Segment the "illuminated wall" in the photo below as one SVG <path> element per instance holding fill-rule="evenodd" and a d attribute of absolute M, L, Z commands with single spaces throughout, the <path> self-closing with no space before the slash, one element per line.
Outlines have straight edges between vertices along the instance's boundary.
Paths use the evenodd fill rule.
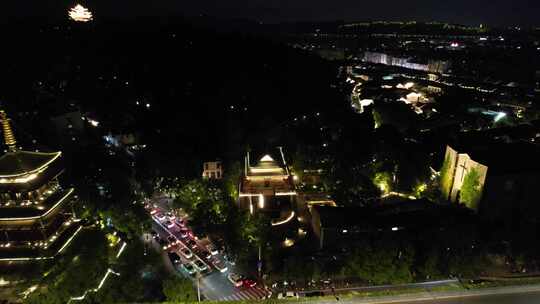
<path fill-rule="evenodd" d="M 411 58 L 405 57 L 395 57 L 384 53 L 374 52 L 364 52 L 364 61 L 377 64 L 381 64 L 406 68 L 416 70 L 424 71 L 434 73 L 443 73 L 447 71 L 450 67 L 450 63 L 446 61 L 434 60 L 429 60 L 427 64 L 412 62 Z"/>
<path fill-rule="evenodd" d="M 443 196 L 452 202 L 462 203 L 473 209 L 477 209 L 479 201 L 481 198 L 486 179 L 488 167 L 480 163 L 475 161 L 466 153 L 459 153 L 447 145 L 445 156 L 445 162 L 441 171 L 441 189 Z M 465 182 L 471 179 L 474 174 L 477 183 L 474 190 L 479 192 L 476 200 L 472 201 L 466 201 L 462 195 L 462 192 Z"/>

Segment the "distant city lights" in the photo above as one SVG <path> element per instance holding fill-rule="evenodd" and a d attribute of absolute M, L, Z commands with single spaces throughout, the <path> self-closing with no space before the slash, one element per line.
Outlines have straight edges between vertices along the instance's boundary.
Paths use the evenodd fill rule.
<path fill-rule="evenodd" d="M 77 4 L 77 5 L 70 9 L 68 13 L 70 19 L 77 22 L 87 22 L 93 20 L 93 16 L 91 12 L 86 8 L 79 4 Z"/>

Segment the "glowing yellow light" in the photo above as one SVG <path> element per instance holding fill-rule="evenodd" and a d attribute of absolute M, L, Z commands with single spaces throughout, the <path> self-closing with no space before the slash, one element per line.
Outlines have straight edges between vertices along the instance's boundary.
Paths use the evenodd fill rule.
<path fill-rule="evenodd" d="M 253 173 L 282 173 L 283 171 L 283 169 L 278 167 L 274 168 L 257 168 L 251 167 L 250 170 Z"/>
<path fill-rule="evenodd" d="M 283 196 L 296 195 L 298 194 L 294 191 L 289 191 L 291 192 L 276 192 L 275 195 L 278 196 Z"/>
<path fill-rule="evenodd" d="M 38 175 L 34 173 L 22 177 L 16 178 L 0 178 L 0 184 L 17 183 L 26 183 L 34 179 L 38 176 Z"/>
<path fill-rule="evenodd" d="M 76 6 L 70 9 L 68 14 L 70 19 L 71 19 L 77 22 L 87 22 L 93 20 L 93 16 L 91 12 L 86 8 L 79 4 L 76 5 Z"/>
<path fill-rule="evenodd" d="M 269 155 L 265 155 L 259 160 L 262 162 L 272 162 L 274 161 L 272 157 Z"/>
<path fill-rule="evenodd" d="M 0 286 L 3 286 L 8 285 L 12 282 L 8 281 L 6 281 L 3 277 L 1 278 L 0 279 Z"/>
<path fill-rule="evenodd" d="M 46 212 L 44 214 L 37 216 L 26 217 L 8 218 L 0 218 L 0 221 L 7 221 L 22 220 L 26 220 L 37 219 L 45 217 L 56 209 L 64 200 L 70 196 L 70 194 L 75 190 L 71 187 L 64 196 L 54 205 Z"/>
<path fill-rule="evenodd" d="M 50 156 L 52 156 L 52 158 L 38 168 L 27 172 L 8 175 L 1 175 L 0 178 L 0 183 L 2 183 L 2 180 L 9 180 L 11 184 L 11 179 L 12 180 L 15 180 L 22 177 L 23 176 L 23 178 L 27 176 L 35 173 L 38 174 L 43 171 L 47 169 L 48 165 L 52 163 L 54 161 L 59 157 L 61 156 L 61 152 L 56 152 L 52 153 L 40 153 Z"/>
<path fill-rule="evenodd" d="M 262 209 L 264 208 L 265 202 L 264 197 L 261 193 L 259 196 L 259 208 Z"/>
<path fill-rule="evenodd" d="M 294 240 L 287 238 L 286 238 L 283 243 L 284 247 L 290 247 L 294 245 Z"/>
<path fill-rule="evenodd" d="M 293 211 L 291 211 L 290 215 L 285 219 L 281 221 L 276 222 L 272 222 L 271 224 L 272 226 L 276 226 L 281 225 L 287 223 L 293 219 L 295 215 L 295 212 Z"/>

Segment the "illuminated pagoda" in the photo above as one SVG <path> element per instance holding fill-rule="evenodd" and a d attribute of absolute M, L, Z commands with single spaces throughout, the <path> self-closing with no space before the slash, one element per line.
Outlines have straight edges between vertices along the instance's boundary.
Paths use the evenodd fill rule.
<path fill-rule="evenodd" d="M 70 9 L 68 13 L 70 19 L 77 22 L 88 22 L 93 20 L 93 16 L 91 12 L 86 8 L 79 4 L 77 4 L 77 5 Z"/>
<path fill-rule="evenodd" d="M 6 113 L 0 109 L 0 120 L 7 152 L 0 157 L 0 261 L 22 261 L 52 258 L 62 252 L 81 229 L 71 207 L 73 188 L 64 188 L 60 185 L 58 177 L 64 172 L 61 163 L 61 152 L 48 153 L 25 151 L 18 147 Z"/>

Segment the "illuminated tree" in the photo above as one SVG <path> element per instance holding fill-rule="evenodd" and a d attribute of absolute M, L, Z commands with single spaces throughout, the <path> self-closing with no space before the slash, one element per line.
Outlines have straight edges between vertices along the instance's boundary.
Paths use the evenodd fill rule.
<path fill-rule="evenodd" d="M 440 178 L 441 196 L 442 194 L 444 200 L 448 200 L 448 193 L 449 195 L 452 179 L 452 172 L 450 172 L 450 164 L 451 160 L 449 156 L 447 156 L 444 161 L 440 171 Z"/>
<path fill-rule="evenodd" d="M 392 179 L 392 175 L 388 172 L 376 172 L 375 175 L 373 179 L 373 183 L 380 189 L 382 193 L 387 193 L 391 191 Z"/>
<path fill-rule="evenodd" d="M 473 167 L 465 176 L 463 182 L 460 193 L 460 202 L 464 203 L 468 207 L 475 210 L 478 208 L 478 204 L 480 200 L 482 191 L 480 181 L 480 175 L 478 171 Z"/>

